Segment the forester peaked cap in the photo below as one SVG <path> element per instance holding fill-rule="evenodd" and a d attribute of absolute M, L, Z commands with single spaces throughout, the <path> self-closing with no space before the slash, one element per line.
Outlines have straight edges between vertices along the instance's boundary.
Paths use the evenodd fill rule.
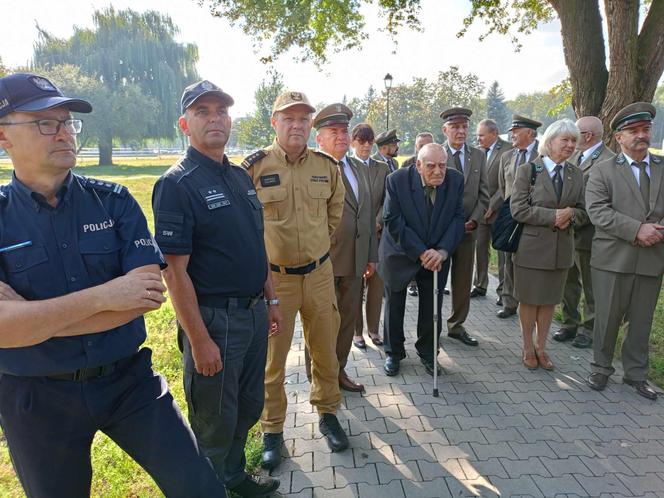
<path fill-rule="evenodd" d="M 654 118 L 656 114 L 656 109 L 652 104 L 644 102 L 637 102 L 628 105 L 618 112 L 610 123 L 611 129 L 614 131 L 619 131 L 625 127 L 638 122 L 643 121 L 651 122 Z"/>
<path fill-rule="evenodd" d="M 0 118 L 14 112 L 36 112 L 63 105 L 73 112 L 89 113 L 93 110 L 90 103 L 81 99 L 65 97 L 59 89 L 45 77 L 30 73 L 16 73 L 0 78 Z"/>
<path fill-rule="evenodd" d="M 319 129 L 328 126 L 336 125 L 337 124 L 348 125 L 353 115 L 352 110 L 345 105 L 340 103 L 336 103 L 327 106 L 322 109 L 314 116 L 313 123 L 314 128 Z"/>
<path fill-rule="evenodd" d="M 381 146 L 386 145 L 392 143 L 396 143 L 401 141 L 397 136 L 396 129 L 391 129 L 381 133 L 376 137 L 375 142 L 377 146 Z"/>
<path fill-rule="evenodd" d="M 510 131 L 516 128 L 529 128 L 535 130 L 543 125 L 541 122 L 528 118 L 520 115 L 514 114 L 512 118 L 512 123 L 509 129 Z"/>
<path fill-rule="evenodd" d="M 447 123 L 463 121 L 469 121 L 470 117 L 472 114 L 472 110 L 466 108 L 460 107 L 452 107 L 441 112 L 440 117 L 443 119 L 444 123 Z"/>

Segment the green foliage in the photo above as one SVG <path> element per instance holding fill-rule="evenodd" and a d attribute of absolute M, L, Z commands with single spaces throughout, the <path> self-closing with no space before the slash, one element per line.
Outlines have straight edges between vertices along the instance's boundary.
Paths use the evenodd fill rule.
<path fill-rule="evenodd" d="M 274 70 L 270 70 L 265 78 L 259 85 L 254 95 L 256 109 L 251 117 L 243 119 L 235 123 L 235 127 L 237 130 L 237 140 L 240 145 L 250 148 L 258 148 L 268 146 L 272 141 L 274 137 L 274 133 L 271 123 L 272 107 L 277 97 L 284 89 L 283 78 L 281 74 Z"/>
<path fill-rule="evenodd" d="M 320 65 L 327 60 L 328 49 L 337 52 L 357 47 L 369 36 L 365 31 L 364 14 L 360 11 L 364 5 L 376 4 L 380 15 L 385 18 L 385 30 L 393 36 L 404 26 L 418 30 L 418 16 L 420 9 L 420 0 L 328 0 L 295 1 L 269 0 L 256 1 L 252 0 L 198 0 L 199 4 L 208 6 L 213 15 L 227 19 L 232 23 L 240 26 L 243 31 L 254 39 L 256 48 L 262 50 L 266 41 L 271 45 L 268 53 L 264 53 L 261 59 L 265 62 L 270 62 L 294 46 L 301 50 L 300 60 L 311 60 Z"/>
<path fill-rule="evenodd" d="M 457 66 L 452 66 L 446 71 L 439 72 L 435 80 L 431 81 L 425 78 L 414 78 L 412 83 L 395 86 L 390 90 L 390 128 L 396 128 L 402 141 L 400 147 L 403 152 L 413 150 L 415 137 L 419 132 L 430 131 L 436 136 L 438 142 L 443 142 L 440 113 L 447 108 L 454 106 L 465 106 L 474 109 L 481 108 L 480 98 L 485 86 L 473 73 L 462 74 Z M 366 119 L 378 133 L 385 129 L 386 104 L 386 92 L 382 96 L 373 100 L 370 104 Z M 473 115 L 472 127 L 482 116 Z"/>
<path fill-rule="evenodd" d="M 184 87 L 198 78 L 195 66 L 198 59 L 198 50 L 194 44 L 180 44 L 174 40 L 179 31 L 169 16 L 153 11 L 139 13 L 130 9 L 117 11 L 112 6 L 105 10 L 94 12 L 94 29 L 75 28 L 73 35 L 67 39 L 57 38 L 39 27 L 39 37 L 34 47 L 33 67 L 39 71 L 67 64 L 78 66 L 81 73 L 99 82 L 107 94 L 100 94 L 97 104 L 97 112 L 106 111 L 103 120 L 108 121 L 106 130 L 95 131 L 94 135 L 98 137 L 100 146 L 110 149 L 113 138 L 124 139 L 133 138 L 139 142 L 148 137 L 175 138 L 175 124 L 180 112 L 178 104 L 180 95 Z M 114 119 L 114 113 L 119 111 L 119 107 L 131 109 L 131 119 Z M 104 108 L 103 101 L 109 101 Z"/>
<path fill-rule="evenodd" d="M 504 100 L 504 95 L 497 81 L 494 81 L 487 92 L 486 107 L 486 113 L 488 118 L 492 119 L 496 122 L 500 132 L 503 133 L 509 126 L 511 119 L 511 117 Z"/>
<path fill-rule="evenodd" d="M 477 20 L 483 21 L 488 31 L 480 36 L 480 40 L 484 40 L 489 34 L 496 33 L 503 35 L 508 35 L 517 51 L 522 47 L 518 35 L 528 35 L 535 29 L 540 22 L 547 22 L 553 19 L 555 13 L 549 2 L 542 0 L 471 0 L 471 12 L 463 21 L 464 28 L 457 34 L 458 38 L 464 36 L 471 25 Z"/>
<path fill-rule="evenodd" d="M 2 60 L 2 57 L 0 57 L 0 77 L 4 77 L 6 75 L 10 72 L 9 70 L 4 64 Z"/>
<path fill-rule="evenodd" d="M 573 109 L 568 105 L 563 105 L 563 96 L 554 92 L 537 92 L 530 94 L 520 94 L 513 100 L 507 102 L 508 108 L 514 113 L 526 116 L 544 123 L 540 131 L 541 133 L 550 124 L 558 119 L 567 118 L 574 120 L 576 119 Z"/>

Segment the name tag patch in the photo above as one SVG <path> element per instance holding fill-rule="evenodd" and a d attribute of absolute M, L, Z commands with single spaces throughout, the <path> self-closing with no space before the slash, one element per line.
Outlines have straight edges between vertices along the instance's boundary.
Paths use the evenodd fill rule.
<path fill-rule="evenodd" d="M 208 210 L 213 210 L 222 207 L 228 206 L 232 203 L 227 197 L 225 193 L 221 190 L 221 186 L 214 186 L 206 187 L 199 189 L 199 193 L 203 198 L 207 205 Z"/>
<path fill-rule="evenodd" d="M 276 186 L 280 185 L 280 178 L 278 174 L 274 174 L 270 175 L 260 176 L 260 182 L 262 187 L 267 187 Z"/>
<path fill-rule="evenodd" d="M 328 176 L 318 176 L 315 175 L 311 176 L 311 182 L 316 183 L 329 183 L 329 179 Z"/>

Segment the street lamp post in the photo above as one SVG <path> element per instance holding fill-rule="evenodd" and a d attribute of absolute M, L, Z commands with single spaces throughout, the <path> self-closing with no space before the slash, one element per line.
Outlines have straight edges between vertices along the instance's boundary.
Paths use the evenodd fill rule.
<path fill-rule="evenodd" d="M 384 83 L 386 90 L 387 94 L 387 98 L 386 121 L 386 130 L 389 130 L 389 122 L 390 100 L 390 90 L 392 86 L 393 78 L 391 74 L 387 73 L 384 78 Z"/>

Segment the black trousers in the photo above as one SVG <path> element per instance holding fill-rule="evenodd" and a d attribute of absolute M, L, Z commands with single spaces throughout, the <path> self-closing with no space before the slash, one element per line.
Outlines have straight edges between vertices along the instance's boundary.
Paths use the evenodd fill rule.
<path fill-rule="evenodd" d="M 191 426 L 205 455 L 210 459 L 220 479 L 229 488 L 236 486 L 246 478 L 245 468 L 246 462 L 244 451 L 249 431 L 259 419 L 263 409 L 264 397 L 264 379 L 268 338 L 268 319 L 266 305 L 262 299 L 252 308 L 240 308 L 232 298 L 227 308 L 200 307 L 201 315 L 211 337 L 220 349 L 223 369 L 214 376 L 204 376 L 196 372 L 189 342 L 180 329 L 184 344 L 184 385 Z"/>
<path fill-rule="evenodd" d="M 225 490 L 208 461 L 199 449 L 193 434 L 187 426 L 162 377 L 154 373 L 151 367 L 151 351 L 146 348 L 134 355 L 125 367 L 106 376 L 81 382 L 49 379 L 44 377 L 17 377 L 3 374 L 0 378 L 0 422 L 8 443 L 11 459 L 28 498 L 89 498 L 92 472 L 89 452 L 96 431 L 103 431 L 150 474 L 165 495 L 169 497 L 226 497 Z"/>
<path fill-rule="evenodd" d="M 434 358 L 433 347 L 434 328 L 433 323 L 433 272 L 422 268 L 416 274 L 415 279 L 418 289 L 418 306 L 417 339 L 415 345 L 418 356 L 428 359 Z M 386 299 L 384 311 L 384 350 L 387 355 L 402 359 L 406 357 L 405 347 L 404 322 L 406 295 L 407 288 L 395 292 L 385 284 L 385 295 Z M 444 264 L 438 275 L 438 285 L 439 291 L 437 304 L 438 308 L 438 328 L 442 330 L 441 310 L 443 297 L 443 290 L 446 284 L 449 271 L 449 258 Z"/>

